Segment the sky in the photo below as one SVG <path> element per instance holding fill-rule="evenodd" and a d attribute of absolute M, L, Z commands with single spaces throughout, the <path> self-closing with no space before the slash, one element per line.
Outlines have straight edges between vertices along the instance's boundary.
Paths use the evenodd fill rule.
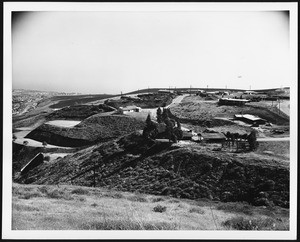
<path fill-rule="evenodd" d="M 162 88 L 186 87 L 201 88 L 225 88 L 258 89 L 283 87 L 290 86 L 289 14 L 282 11 L 264 11 L 242 12 L 218 11 L 212 12 L 202 11 L 143 11 L 135 12 L 97 11 L 93 12 L 67 11 L 39 11 L 37 12 L 14 12 L 12 20 L 12 46 L 13 88 L 93 94 L 98 93 L 116 94 L 122 92 L 124 93 L 140 89 L 157 87 Z"/>

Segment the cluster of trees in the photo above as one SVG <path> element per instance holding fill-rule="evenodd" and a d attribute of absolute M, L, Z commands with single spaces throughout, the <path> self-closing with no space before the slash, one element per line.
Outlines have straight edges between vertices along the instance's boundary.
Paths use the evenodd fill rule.
<path fill-rule="evenodd" d="M 154 139 L 158 136 L 159 132 L 158 127 L 160 125 L 164 125 L 165 127 L 165 131 L 161 134 L 164 138 L 168 138 L 170 142 L 171 141 L 176 142 L 180 139 L 182 138 L 183 134 L 181 129 L 181 125 L 179 119 L 172 114 L 169 109 L 165 108 L 164 107 L 162 111 L 160 107 L 159 107 L 156 112 L 157 116 L 157 122 L 152 121 L 151 119 L 150 112 L 148 115 L 146 121 L 146 125 L 143 131 L 143 136 L 147 138 L 151 138 Z"/>
<path fill-rule="evenodd" d="M 228 132 L 223 134 L 226 136 L 228 143 L 229 146 L 233 146 L 236 144 L 237 149 L 240 147 L 239 142 L 242 141 L 246 141 L 248 142 L 250 151 L 253 151 L 257 149 L 258 145 L 256 134 L 257 133 L 253 130 L 249 133 L 251 134 L 245 134 L 241 135 L 238 133 L 232 133 Z"/>

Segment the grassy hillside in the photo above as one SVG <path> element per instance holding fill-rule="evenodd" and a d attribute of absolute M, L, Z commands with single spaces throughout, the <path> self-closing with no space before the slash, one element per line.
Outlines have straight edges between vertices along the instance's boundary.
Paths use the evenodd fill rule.
<path fill-rule="evenodd" d="M 203 102 L 203 98 L 196 96 L 187 96 L 181 103 L 175 106 L 171 107 L 172 113 L 178 117 L 184 122 L 196 122 L 200 125 L 204 125 L 209 123 L 213 126 L 218 126 L 214 123 L 216 122 L 215 117 L 220 117 L 233 118 L 235 114 L 249 114 L 256 115 L 262 118 L 267 120 L 272 123 L 280 125 L 289 125 L 289 119 L 281 116 L 271 111 L 266 108 L 260 107 L 247 106 L 242 107 L 232 106 L 220 106 L 215 102 Z"/>
<path fill-rule="evenodd" d="M 252 153 L 232 154 L 220 151 L 214 151 L 198 144 L 186 146 L 175 144 L 155 142 L 146 140 L 136 132 L 118 139 L 84 149 L 72 155 L 50 164 L 44 164 L 34 169 L 24 176 L 17 179 L 16 182 L 42 184 L 73 184 L 87 186 L 96 186 L 125 191 L 138 192 L 159 195 L 169 195 L 175 197 L 194 199 L 203 198 L 210 198 L 223 201 L 244 201 L 257 205 L 289 207 L 289 164 L 282 158 L 261 154 Z"/>
<path fill-rule="evenodd" d="M 289 230 L 289 214 L 288 209 L 273 207 L 266 208 L 260 207 L 254 207 L 246 203 L 230 203 L 212 202 L 202 199 L 196 201 L 185 199 L 177 199 L 167 196 L 158 196 L 135 193 L 122 192 L 100 188 L 95 188 L 72 186 L 24 185 L 13 183 L 12 226 L 12 230 Z"/>
<path fill-rule="evenodd" d="M 109 98 L 116 96 L 117 95 L 100 94 L 96 94 L 98 95 L 79 95 L 61 96 L 56 96 L 50 99 L 54 102 L 57 102 L 49 107 L 51 108 L 61 108 L 69 106 L 77 105 L 104 99 Z"/>
<path fill-rule="evenodd" d="M 71 128 L 61 127 L 44 124 L 29 133 L 26 137 L 42 142 L 45 141 L 50 144 L 61 146 L 73 147 L 86 145 L 105 140 L 115 138 L 121 135 L 127 134 L 136 130 L 143 129 L 145 123 L 141 121 L 127 116 L 121 115 L 114 115 L 104 116 L 100 114 L 98 115 L 94 115 L 84 120 L 79 124 Z"/>
<path fill-rule="evenodd" d="M 70 120 L 83 120 L 93 115 L 106 112 L 114 111 L 115 109 L 104 104 L 99 104 L 101 105 L 75 105 L 70 107 L 66 107 L 59 110 L 55 111 L 48 115 L 46 116 L 47 120 L 63 119 Z"/>

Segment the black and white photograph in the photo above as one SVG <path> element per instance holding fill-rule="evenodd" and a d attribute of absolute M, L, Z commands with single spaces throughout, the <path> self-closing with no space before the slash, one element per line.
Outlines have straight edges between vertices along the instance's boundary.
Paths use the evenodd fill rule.
<path fill-rule="evenodd" d="M 60 2 L 4 2 L 3 41 L 4 45 L 3 106 L 3 145 L 2 238 L 11 239 L 282 239 L 294 240 L 297 236 L 297 108 L 298 99 L 297 60 L 298 46 L 297 3 L 244 3 L 176 3 Z"/>

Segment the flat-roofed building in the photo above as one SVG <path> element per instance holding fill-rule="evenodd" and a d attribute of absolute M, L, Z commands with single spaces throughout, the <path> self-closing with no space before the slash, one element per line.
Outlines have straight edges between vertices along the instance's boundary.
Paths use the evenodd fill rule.
<path fill-rule="evenodd" d="M 141 108 L 136 106 L 129 106 L 125 107 L 120 107 L 118 110 L 118 112 L 122 114 L 130 112 L 140 112 L 141 110 Z"/>
<path fill-rule="evenodd" d="M 220 98 L 218 102 L 219 105 L 226 105 L 241 106 L 246 105 L 244 104 L 249 102 L 250 101 L 246 99 L 242 99 L 228 98 Z"/>
<path fill-rule="evenodd" d="M 222 143 L 226 141 L 226 136 L 222 133 L 206 133 L 204 132 L 200 134 L 201 139 L 205 142 L 212 143 Z"/>
<path fill-rule="evenodd" d="M 237 119 L 250 124 L 263 124 L 267 123 L 267 120 L 261 118 L 257 116 L 249 114 L 238 114 L 234 115 L 236 119 Z"/>

